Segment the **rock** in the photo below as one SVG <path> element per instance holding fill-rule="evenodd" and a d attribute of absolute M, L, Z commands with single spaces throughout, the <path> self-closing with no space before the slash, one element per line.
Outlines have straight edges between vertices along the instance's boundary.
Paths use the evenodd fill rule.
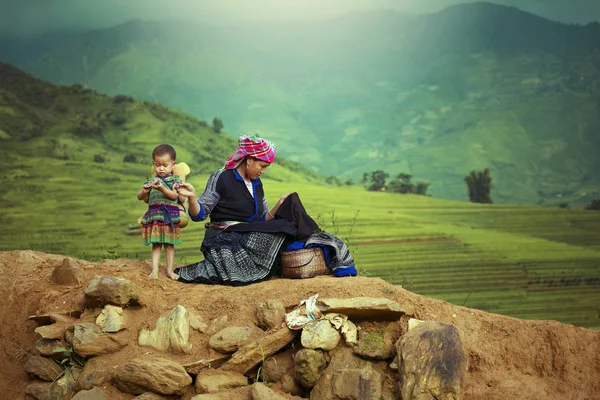
<path fill-rule="evenodd" d="M 58 377 L 63 374 L 63 369 L 53 361 L 51 359 L 39 356 L 31 356 L 27 361 L 24 366 L 25 371 L 35 375 L 41 379 L 47 381 L 54 381 Z"/>
<path fill-rule="evenodd" d="M 72 373 L 65 373 L 60 379 L 56 381 L 51 384 L 50 389 L 50 399 L 63 400 L 70 400 L 74 396 L 75 392 L 75 383 L 71 374 Z"/>
<path fill-rule="evenodd" d="M 29 395 L 37 400 L 47 400 L 51 398 L 50 396 L 51 382 L 35 382 L 28 385 L 25 390 L 25 395 Z"/>
<path fill-rule="evenodd" d="M 299 384 L 295 379 L 295 376 L 291 374 L 291 370 L 290 373 L 283 375 L 278 383 L 280 388 L 284 393 L 288 393 L 295 396 L 300 396 L 303 391 L 302 387 Z"/>
<path fill-rule="evenodd" d="M 91 308 L 98 307 L 102 307 L 107 304 L 111 304 L 119 306 L 127 305 L 131 302 L 137 302 L 140 295 L 140 291 L 133 283 L 126 279 L 122 278 L 107 276 L 96 276 L 90 280 L 85 291 L 85 305 Z"/>
<path fill-rule="evenodd" d="M 218 394 L 201 394 L 196 396 L 195 396 L 190 400 L 224 400 L 230 398 L 228 397 L 224 397 L 226 396 L 225 394 L 222 396 Z"/>
<path fill-rule="evenodd" d="M 225 371 L 209 369 L 204 369 L 197 375 L 195 385 L 196 391 L 198 394 L 209 393 L 217 393 L 223 391 L 248 385 L 248 378 L 240 373 L 231 371 Z"/>
<path fill-rule="evenodd" d="M 94 387 L 96 388 L 94 388 L 90 390 L 82 390 L 77 393 L 76 394 L 72 399 L 73 400 L 109 400 L 107 396 L 98 388 Z"/>
<path fill-rule="evenodd" d="M 332 381 L 332 391 L 335 398 L 357 400 L 381 400 L 381 394 L 382 379 L 380 373 L 369 367 L 365 369 L 341 369 L 333 372 Z"/>
<path fill-rule="evenodd" d="M 356 325 L 350 320 L 346 320 L 342 326 L 340 330 L 345 341 L 349 345 L 353 345 L 357 344 L 358 340 L 358 336 L 357 329 Z"/>
<path fill-rule="evenodd" d="M 181 365 L 164 358 L 156 358 L 148 360 L 135 359 L 118 367 L 113 375 L 113 380 L 118 388 L 125 393 L 136 394 L 142 394 L 148 391 L 161 394 L 179 394 L 183 392 L 187 386 L 192 383 L 192 379 Z"/>
<path fill-rule="evenodd" d="M 78 263 L 68 258 L 64 258 L 61 264 L 55 267 L 53 271 L 51 276 L 51 280 L 55 283 L 59 285 L 79 285 L 82 281 L 83 277 L 83 273 Z"/>
<path fill-rule="evenodd" d="M 263 383 L 257 382 L 252 385 L 252 389 L 251 394 L 253 400 L 286 400 L 287 398 L 276 393 L 265 385 Z"/>
<path fill-rule="evenodd" d="M 408 322 L 408 330 L 410 330 L 416 327 L 420 324 L 426 321 L 419 320 L 414 318 L 410 318 Z"/>
<path fill-rule="evenodd" d="M 221 369 L 239 372 L 244 374 L 264 360 L 276 353 L 282 348 L 293 341 L 296 336 L 296 332 L 285 327 L 262 338 L 247 344 L 234 353 L 230 360 L 221 367 Z"/>
<path fill-rule="evenodd" d="M 36 343 L 35 348 L 38 353 L 42 356 L 49 357 L 56 360 L 62 360 L 64 357 L 65 359 L 64 352 L 59 351 L 55 351 L 64 347 L 63 343 L 59 340 L 53 339 L 39 339 Z"/>
<path fill-rule="evenodd" d="M 460 331 L 453 325 L 432 321 L 425 321 L 415 326 L 402 336 L 396 345 L 399 359 L 399 368 L 398 373 L 402 398 L 421 400 L 453 400 L 463 398 L 463 383 L 467 368 L 467 358 L 462 340 Z"/>
<path fill-rule="evenodd" d="M 278 353 L 266 359 L 263 363 L 261 371 L 261 374 L 263 381 L 271 383 L 278 382 L 286 374 L 290 373 L 294 367 L 294 349 L 289 349 L 284 352 Z"/>
<path fill-rule="evenodd" d="M 203 318 L 194 313 L 189 312 L 189 321 L 190 327 L 197 330 L 202 333 L 206 333 L 208 330 L 208 324 L 204 322 Z"/>
<path fill-rule="evenodd" d="M 351 319 L 356 320 L 382 320 L 393 321 L 398 319 L 406 313 L 405 309 L 398 303 L 392 300 L 384 298 L 378 298 L 359 297 L 347 299 L 323 299 L 317 300 L 317 307 L 321 312 L 338 313 L 346 315 Z"/>
<path fill-rule="evenodd" d="M 85 364 L 82 370 L 76 379 L 77 387 L 80 389 L 89 390 L 96 386 L 101 386 L 110 380 L 113 371 L 112 368 L 99 358 L 90 358 Z"/>
<path fill-rule="evenodd" d="M 317 321 L 312 321 L 305 325 L 302 331 L 301 338 L 301 343 L 304 348 L 311 349 L 322 349 L 328 351 L 334 349 L 338 344 L 341 338 L 340 334 L 331 324 L 328 320 L 321 320 Z"/>
<path fill-rule="evenodd" d="M 321 351 L 308 349 L 301 349 L 296 354 L 294 358 L 295 366 L 295 379 L 303 386 L 309 388 L 313 387 L 319 376 L 326 366 L 326 361 L 325 357 Z"/>
<path fill-rule="evenodd" d="M 209 338 L 209 346 L 215 350 L 224 353 L 231 353 L 236 351 L 241 347 L 248 342 L 255 332 L 255 328 L 248 326 L 231 326 L 221 330 Z"/>
<path fill-rule="evenodd" d="M 397 374 L 387 370 L 387 363 L 382 361 L 368 361 L 356 355 L 351 347 L 341 344 L 336 349 L 328 353 L 330 360 L 326 368 L 321 374 L 311 390 L 311 398 L 321 400 L 336 400 L 345 397 L 338 397 L 337 391 L 347 392 L 339 388 L 340 378 L 338 371 L 345 370 L 350 371 L 344 376 L 353 377 L 358 380 L 353 383 L 347 385 L 354 387 L 356 393 L 364 392 L 366 388 L 360 389 L 356 382 L 361 382 L 360 373 L 363 371 L 377 371 L 384 376 L 381 380 L 397 382 Z M 370 384 L 368 386 L 376 392 L 376 388 Z M 383 398 L 400 398 L 396 396 L 389 396 Z M 372 378 L 377 379 L 379 377 L 366 374 Z M 347 397 L 350 399 L 356 399 L 359 397 Z M 379 388 L 380 393 L 383 388 Z M 393 390 L 397 389 L 394 386 Z"/>
<path fill-rule="evenodd" d="M 185 353 L 189 352 L 191 348 L 189 341 L 189 320 L 187 311 L 182 305 L 177 305 L 168 315 L 159 317 L 155 328 L 151 331 L 143 328 L 140 332 L 138 342 L 140 346 L 147 346 L 155 348 L 159 350 L 165 351 L 169 350 L 174 352 Z"/>
<path fill-rule="evenodd" d="M 212 358 L 199 360 L 191 363 L 185 364 L 184 367 L 188 373 L 196 375 L 200 372 L 199 371 L 207 367 L 210 368 L 218 368 L 226 362 L 231 356 L 230 354 L 224 354 Z"/>
<path fill-rule="evenodd" d="M 147 392 L 135 397 L 134 400 L 168 400 L 175 399 L 175 397 L 171 396 L 167 396 L 156 394 L 151 392 Z"/>
<path fill-rule="evenodd" d="M 63 311 L 59 313 L 55 312 L 51 313 L 46 313 L 33 315 L 28 317 L 28 319 L 32 320 L 41 325 L 49 325 L 55 322 L 61 322 L 73 324 L 82 313 L 82 310 L 70 310 L 68 311 Z"/>
<path fill-rule="evenodd" d="M 26 264 L 34 264 L 38 262 L 44 260 L 35 252 L 31 250 L 22 250 L 24 251 L 19 251 L 19 253 L 18 262 Z"/>
<path fill-rule="evenodd" d="M 227 314 L 217 318 L 215 318 L 211 321 L 207 331 L 206 333 L 212 335 L 217 332 L 225 328 L 228 322 L 228 318 Z"/>
<path fill-rule="evenodd" d="M 285 322 L 285 316 L 286 312 L 284 303 L 280 300 L 269 300 L 259 304 L 257 308 L 257 318 L 259 327 L 265 330 L 273 330 L 281 328 Z"/>
<path fill-rule="evenodd" d="M 62 324 L 51 324 L 53 325 L 48 325 L 37 327 L 34 331 L 38 334 L 44 339 L 64 339 L 65 331 L 69 326 Z"/>
<path fill-rule="evenodd" d="M 123 310 L 121 307 L 115 306 L 108 304 L 103 309 L 101 313 L 96 320 L 96 324 L 100 326 L 102 332 L 117 332 L 124 328 L 125 324 L 123 316 Z"/>
<path fill-rule="evenodd" d="M 388 360 L 393 358 L 395 354 L 395 350 L 394 345 L 400 336 L 401 327 L 397 324 L 391 323 L 384 326 L 373 326 L 369 327 L 361 326 L 362 329 L 359 331 L 359 335 L 358 343 L 354 350 L 358 354 L 369 359 L 384 360 Z"/>
<path fill-rule="evenodd" d="M 85 357 L 111 353 L 118 351 L 126 345 L 126 342 L 121 340 L 112 334 L 103 333 L 98 326 L 92 323 L 78 323 L 73 326 L 73 336 L 71 340 L 72 345 L 76 353 Z"/>

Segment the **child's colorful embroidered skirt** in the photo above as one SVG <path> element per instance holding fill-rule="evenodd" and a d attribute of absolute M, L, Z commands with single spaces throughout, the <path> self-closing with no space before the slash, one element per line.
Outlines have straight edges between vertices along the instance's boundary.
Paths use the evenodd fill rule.
<path fill-rule="evenodd" d="M 181 244 L 180 233 L 180 213 L 179 207 L 165 204 L 158 204 L 154 205 L 150 205 L 148 210 L 144 215 L 141 222 L 142 226 L 142 243 L 145 247 L 153 243 L 163 243 L 175 245 Z"/>

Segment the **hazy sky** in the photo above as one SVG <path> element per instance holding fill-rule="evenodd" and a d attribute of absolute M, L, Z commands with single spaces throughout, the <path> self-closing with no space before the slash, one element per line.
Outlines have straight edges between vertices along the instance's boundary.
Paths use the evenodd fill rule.
<path fill-rule="evenodd" d="M 150 20 L 172 19 L 227 20 L 231 21 L 240 20 L 289 20 L 325 18 L 355 11 L 379 9 L 392 9 L 409 13 L 423 13 L 436 12 L 450 5 L 473 1 L 471 0 L 0 0 L 0 30 L 21 33 L 34 33 L 62 27 L 80 27 L 99 28 L 113 25 L 135 18 Z M 600 0 L 493 0 L 489 2 L 514 6 L 550 19 L 570 23 L 587 23 L 593 21 L 600 21 Z"/>

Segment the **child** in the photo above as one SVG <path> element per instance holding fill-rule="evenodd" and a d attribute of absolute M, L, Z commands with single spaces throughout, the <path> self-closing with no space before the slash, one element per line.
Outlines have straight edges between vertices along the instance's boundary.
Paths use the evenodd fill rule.
<path fill-rule="evenodd" d="M 148 201 L 148 210 L 142 218 L 142 243 L 145 247 L 152 243 L 152 270 L 149 278 L 158 278 L 158 270 L 162 245 L 164 245 L 168 276 L 175 281 L 178 277 L 173 271 L 174 267 L 174 246 L 182 243 L 180 239 L 180 217 L 178 205 L 178 194 L 175 189 L 182 182 L 180 178 L 172 173 L 174 167 L 176 163 L 176 150 L 168 144 L 161 144 L 154 149 L 152 153 L 154 172 L 154 176 L 146 181 L 137 195 L 138 200 Z"/>

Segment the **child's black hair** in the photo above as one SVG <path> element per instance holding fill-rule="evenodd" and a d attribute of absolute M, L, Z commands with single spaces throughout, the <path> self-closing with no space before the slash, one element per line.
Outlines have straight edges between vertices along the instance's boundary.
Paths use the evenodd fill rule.
<path fill-rule="evenodd" d="M 162 156 L 167 154 L 171 157 L 172 161 L 176 161 L 176 152 L 174 148 L 171 145 L 167 144 L 162 144 L 156 147 L 155 147 L 152 153 L 152 157 L 153 159 L 157 156 Z"/>

